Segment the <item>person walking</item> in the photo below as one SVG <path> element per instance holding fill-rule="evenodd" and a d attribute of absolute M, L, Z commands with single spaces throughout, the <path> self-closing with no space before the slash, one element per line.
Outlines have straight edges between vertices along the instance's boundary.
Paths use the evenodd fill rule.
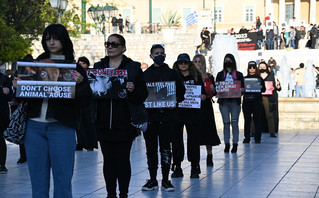
<path fill-rule="evenodd" d="M 229 154 L 230 146 L 230 124 L 232 127 L 232 140 L 233 146 L 231 150 L 232 154 L 237 152 L 239 137 L 239 127 L 238 125 L 241 108 L 241 97 L 237 98 L 218 98 L 219 108 L 221 113 L 224 126 L 223 130 L 224 136 L 225 147 L 224 152 Z M 236 60 L 232 54 L 226 54 L 224 59 L 223 70 L 218 73 L 216 78 L 216 82 L 223 81 L 241 81 L 241 86 L 243 89 L 243 74 L 237 70 Z"/>
<path fill-rule="evenodd" d="M 95 99 L 94 101 L 96 104 L 93 110 L 93 114 L 95 118 L 94 122 L 97 132 L 98 138 L 103 156 L 103 172 L 106 185 L 106 189 L 108 194 L 107 198 L 115 198 L 118 196 L 116 195 L 117 181 L 119 186 L 120 198 L 127 198 L 131 174 L 130 153 L 133 140 L 136 136 L 136 130 L 131 123 L 131 115 L 129 105 L 130 103 L 139 104 L 143 104 L 148 95 L 148 94 L 142 71 L 140 62 L 136 62 L 124 55 L 126 48 L 126 42 L 123 36 L 118 34 L 113 34 L 109 36 L 105 45 L 108 55 L 103 58 L 98 62 L 94 64 L 94 69 L 106 69 L 104 68 L 127 70 L 127 81 L 126 85 L 127 95 L 125 98 L 113 98 Z"/>
<path fill-rule="evenodd" d="M 145 141 L 146 147 L 147 161 L 150 178 L 142 188 L 143 191 L 149 191 L 158 189 L 157 173 L 158 165 L 158 145 L 160 149 L 162 176 L 162 189 L 165 191 L 175 191 L 174 187 L 169 179 L 169 172 L 171 164 L 171 138 L 174 131 L 174 124 L 176 121 L 176 108 L 148 108 L 147 110 L 149 118 L 148 125 L 148 129 L 143 133 Z M 175 82 L 176 88 L 176 103 L 180 102 L 184 100 L 185 88 L 180 75 L 176 71 L 172 69 L 164 62 L 166 57 L 164 45 L 162 44 L 154 44 L 151 48 L 150 53 L 150 57 L 155 62 L 144 72 L 144 76 L 146 83 L 170 81 Z"/>

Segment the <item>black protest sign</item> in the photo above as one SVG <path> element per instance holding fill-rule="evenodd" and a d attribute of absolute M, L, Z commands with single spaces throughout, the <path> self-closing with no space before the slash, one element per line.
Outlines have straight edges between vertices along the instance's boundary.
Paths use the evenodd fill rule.
<path fill-rule="evenodd" d="M 176 85 L 174 81 L 166 81 L 162 82 L 150 82 L 146 83 L 147 85 L 148 93 L 148 97 L 144 103 L 146 108 L 165 108 L 176 107 Z"/>

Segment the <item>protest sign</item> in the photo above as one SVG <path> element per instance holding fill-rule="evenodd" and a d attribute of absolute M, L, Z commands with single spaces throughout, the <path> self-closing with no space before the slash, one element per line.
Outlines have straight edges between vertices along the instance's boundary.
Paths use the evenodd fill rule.
<path fill-rule="evenodd" d="M 241 82 L 239 81 L 218 81 L 220 82 L 216 82 L 216 89 L 217 93 L 216 97 L 219 98 L 240 98 L 241 96 Z"/>
<path fill-rule="evenodd" d="M 53 63 L 55 62 L 17 62 L 18 70 L 17 74 L 19 79 L 17 83 L 16 97 L 27 98 L 47 98 L 66 99 L 70 99 L 75 98 L 75 89 L 76 83 L 74 79 L 73 74 L 76 68 L 76 64 Z"/>
<path fill-rule="evenodd" d="M 245 92 L 250 93 L 256 93 L 261 92 L 261 83 L 259 78 L 244 78 L 244 82 Z"/>
<path fill-rule="evenodd" d="M 174 81 L 166 81 L 162 82 L 150 82 L 146 83 L 147 85 L 148 93 L 148 97 L 144 103 L 146 108 L 165 108 L 176 107 L 176 86 Z"/>
<path fill-rule="evenodd" d="M 265 83 L 266 91 L 261 94 L 264 95 L 272 95 L 273 93 L 274 88 L 273 83 L 273 81 L 265 81 Z"/>
<path fill-rule="evenodd" d="M 185 100 L 180 103 L 178 103 L 178 107 L 183 108 L 194 108 L 199 109 L 201 106 L 201 97 L 200 99 L 201 91 L 201 86 L 199 85 L 187 85 L 185 84 L 186 91 L 184 96 L 185 98 Z"/>
<path fill-rule="evenodd" d="M 113 99 L 126 98 L 127 96 L 126 84 L 127 82 L 127 70 L 123 69 L 103 68 L 105 69 L 86 69 L 87 74 L 91 89 L 92 89 L 93 97 L 98 98 L 106 98 Z"/>

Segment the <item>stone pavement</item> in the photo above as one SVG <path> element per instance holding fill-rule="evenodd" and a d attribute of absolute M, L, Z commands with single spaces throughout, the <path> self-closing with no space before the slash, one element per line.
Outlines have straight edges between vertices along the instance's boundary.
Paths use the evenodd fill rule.
<path fill-rule="evenodd" d="M 268 197 L 272 198 L 281 197 L 292 197 L 319 198 L 319 130 L 281 130 L 277 138 L 270 138 L 268 134 L 263 134 L 262 143 L 258 144 L 253 143 L 247 144 L 239 143 L 239 148 L 237 154 L 226 154 L 223 152 L 224 144 L 213 148 L 215 167 L 206 167 L 206 151 L 205 146 L 201 147 L 201 173 L 199 179 L 190 179 L 190 164 L 186 158 L 182 164 L 184 174 L 184 178 L 172 179 L 172 182 L 175 187 L 175 192 L 167 192 L 160 190 L 148 192 L 141 191 L 141 188 L 149 177 L 147 168 L 144 138 L 139 136 L 133 144 L 131 157 L 132 167 L 132 175 L 129 192 L 129 197 L 140 198 L 170 197 L 183 198 L 206 198 L 211 197 L 238 198 L 257 198 Z M 105 198 L 106 194 L 105 185 L 102 170 L 102 156 L 100 151 L 95 150 L 90 152 L 84 151 L 77 151 L 73 181 L 73 194 L 74 198 Z M 8 173 L 0 175 L 0 198 L 29 198 L 32 196 L 27 164 L 17 165 L 16 162 L 19 157 L 19 149 L 17 145 L 8 143 L 8 156 L 7 163 Z M 241 130 L 240 135 L 241 142 L 243 138 L 243 133 Z M 222 140 L 222 132 L 219 130 L 219 134 Z M 52 181 L 50 197 L 52 197 Z M 161 175 L 159 170 L 157 175 Z"/>

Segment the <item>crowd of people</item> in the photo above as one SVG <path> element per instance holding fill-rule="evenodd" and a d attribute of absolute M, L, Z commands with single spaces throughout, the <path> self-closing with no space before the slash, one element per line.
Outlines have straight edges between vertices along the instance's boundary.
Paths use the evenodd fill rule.
<path fill-rule="evenodd" d="M 118 33 L 123 34 L 124 32 L 128 33 L 132 33 L 133 31 L 133 26 L 129 17 L 130 16 L 126 16 L 125 20 L 123 20 L 123 18 L 121 14 L 119 14 L 118 19 L 115 15 L 111 20 L 112 28 L 113 33 Z"/>
<path fill-rule="evenodd" d="M 162 177 L 161 188 L 166 191 L 174 191 L 174 187 L 169 179 L 170 170 L 172 170 L 171 178 L 179 178 L 184 176 L 181 166 L 183 162 L 185 153 L 183 136 L 184 126 L 187 132 L 187 158 L 191 166 L 190 178 L 199 178 L 201 173 L 200 164 L 200 146 L 205 145 L 207 153 L 206 166 L 214 166 L 212 147 L 222 144 L 217 132 L 213 106 L 213 97 L 218 95 L 217 84 L 223 82 L 231 83 L 238 80 L 240 87 L 240 95 L 229 98 L 218 97 L 219 109 L 223 120 L 224 153 L 237 153 L 239 145 L 239 128 L 238 123 L 241 110 L 243 110 L 245 122 L 243 143 L 249 143 L 252 136 L 256 144 L 262 143 L 262 133 L 267 132 L 272 137 L 276 137 L 279 122 L 278 113 L 278 93 L 281 89 L 273 61 L 269 63 L 250 61 L 247 67 L 247 77 L 238 71 L 235 59 L 232 54 L 228 54 L 224 57 L 223 68 L 215 77 L 207 73 L 205 57 L 201 54 L 197 54 L 191 59 L 187 53 L 180 53 L 171 69 L 165 62 L 165 46 L 161 44 L 154 44 L 150 50 L 150 57 L 154 63 L 145 70 L 141 68 L 141 64 L 124 55 L 126 48 L 125 38 L 119 34 L 111 34 L 105 43 L 108 55 L 93 65 L 95 69 L 119 69 L 127 71 L 126 88 L 127 98 L 93 98 L 92 93 L 85 70 L 91 64 L 86 57 L 79 57 L 73 74 L 76 85 L 75 99 L 19 98 L 14 98 L 14 91 L 17 86 L 18 76 L 13 74 L 11 81 L 7 76 L 0 74 L 0 90 L 1 134 L 7 128 L 10 113 L 8 104 L 14 100 L 17 103 L 24 101 L 29 102 L 27 125 L 24 142 L 25 152 L 18 162 L 28 162 L 29 172 L 31 181 L 33 197 L 38 198 L 49 197 L 50 181 L 50 175 L 52 170 L 54 186 L 54 197 L 72 197 L 72 180 L 76 150 L 85 150 L 92 151 L 98 147 L 97 140 L 103 155 L 103 171 L 108 198 L 117 198 L 117 185 L 120 193 L 120 198 L 127 198 L 131 175 L 130 152 L 135 137 L 139 134 L 131 122 L 133 114 L 136 109 L 131 107 L 141 105 L 148 98 L 147 84 L 159 82 L 174 82 L 176 99 L 174 107 L 160 108 L 147 108 L 148 122 L 147 130 L 143 131 L 146 147 L 146 152 L 149 178 L 141 190 L 148 191 L 158 189 L 157 171 L 160 161 Z M 73 44 L 65 27 L 60 24 L 52 24 L 45 28 L 42 38 L 42 45 L 45 52 L 34 60 L 32 58 L 24 61 L 67 63 L 75 63 L 74 56 Z M 185 100 L 186 85 L 200 86 L 200 94 L 195 96 L 201 100 L 200 108 L 179 108 L 179 103 Z M 4 138 L 0 135 L 0 173 L 7 173 L 6 163 L 6 144 Z M 245 79 L 256 79 L 256 92 L 248 92 L 245 88 Z M 273 87 L 267 90 L 267 96 L 262 93 L 266 91 L 265 82 L 271 82 Z M 204 44 L 211 45 L 209 41 L 203 32 Z M 298 76 L 302 75 L 299 69 Z M 160 160 L 158 156 L 160 151 Z"/>

